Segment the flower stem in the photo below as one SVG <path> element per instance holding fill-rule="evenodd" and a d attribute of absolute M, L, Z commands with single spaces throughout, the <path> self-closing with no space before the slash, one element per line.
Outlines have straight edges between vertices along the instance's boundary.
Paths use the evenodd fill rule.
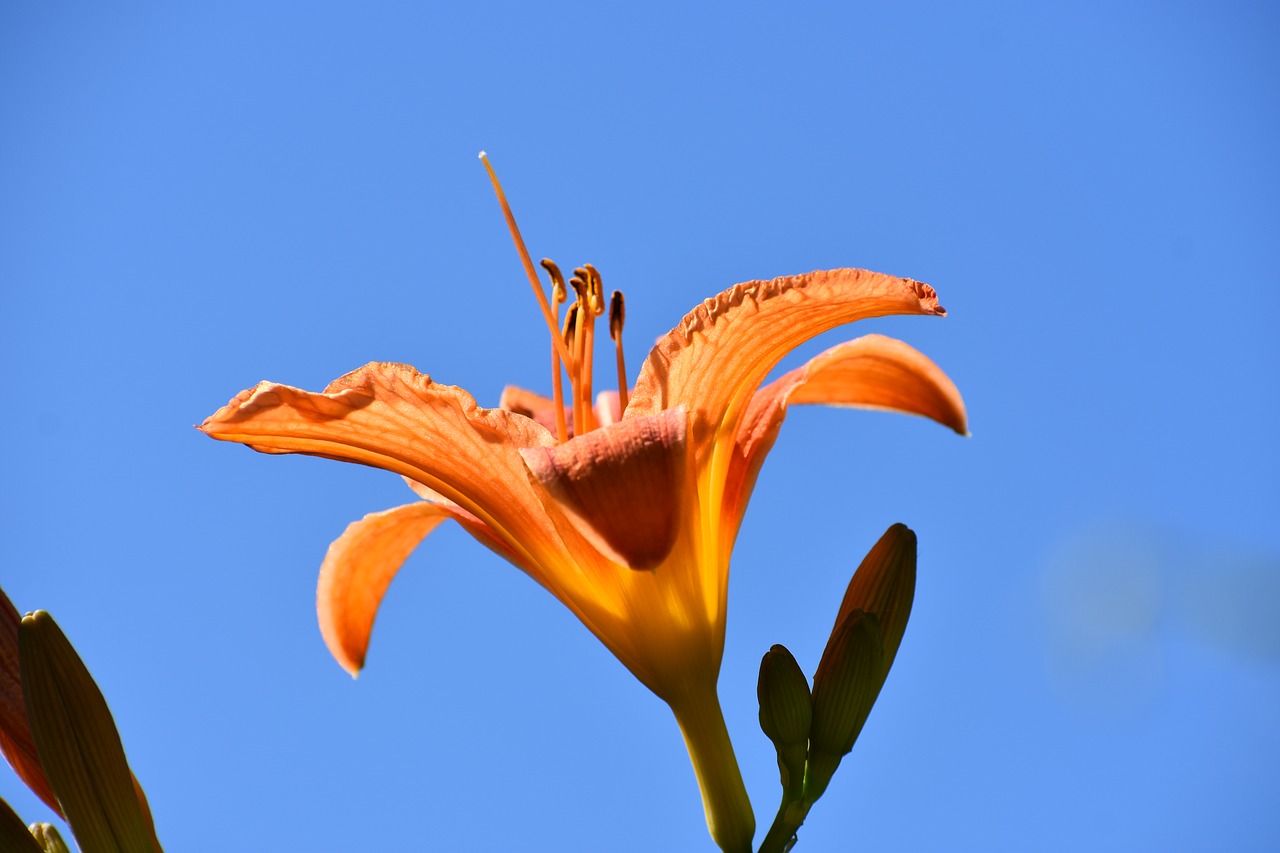
<path fill-rule="evenodd" d="M 792 841 L 807 815 L 809 807 L 801 802 L 784 797 L 774 821 L 760 847 L 758 853 L 783 853 L 790 849 Z"/>
<path fill-rule="evenodd" d="M 723 717 L 719 701 L 713 684 L 709 690 L 698 691 L 670 704 L 683 735 L 700 788 L 708 829 L 713 839 L 724 853 L 751 853 L 755 826 L 754 817 Z"/>

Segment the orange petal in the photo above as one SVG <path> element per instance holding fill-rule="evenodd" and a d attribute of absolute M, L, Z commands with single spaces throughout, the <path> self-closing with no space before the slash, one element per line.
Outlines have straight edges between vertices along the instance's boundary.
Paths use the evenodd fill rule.
<path fill-rule="evenodd" d="M 522 451 L 530 471 L 565 514 L 575 529 L 603 555 L 622 565 L 637 569 L 653 569 L 670 553 L 679 532 L 685 477 L 685 411 L 681 408 L 642 418 L 632 418 L 592 431 L 558 446 L 533 448 Z"/>
<path fill-rule="evenodd" d="M 498 408 L 531 418 L 550 432 L 555 433 L 557 426 L 554 401 L 536 393 L 514 386 L 507 386 L 502 393 Z M 572 407 L 564 406 L 566 423 L 570 435 L 572 435 Z"/>
<path fill-rule="evenodd" d="M 895 314 L 945 315 L 932 288 L 920 282 L 858 269 L 840 269 L 739 284 L 698 306 L 656 344 L 642 367 L 626 413 L 628 417 L 650 415 L 682 404 L 689 409 L 691 441 L 700 461 L 711 448 L 710 439 L 717 434 L 733 437 L 752 393 L 777 362 L 793 348 L 825 330 L 860 319 Z"/>
<path fill-rule="evenodd" d="M 594 409 L 597 422 L 599 426 L 608 426 L 621 420 L 622 412 L 621 413 L 620 394 L 616 391 L 602 391 L 596 395 L 596 403 Z"/>
<path fill-rule="evenodd" d="M 457 520 L 478 539 L 508 559 L 516 559 L 478 520 L 455 507 L 419 502 L 368 515 L 349 525 L 343 534 L 331 544 L 321 568 L 317 591 L 317 609 L 321 632 L 327 646 L 339 664 L 354 676 L 363 666 L 376 614 L 388 586 L 409 555 L 431 531 L 447 518 Z"/>
<path fill-rule="evenodd" d="M 21 681 L 19 650 L 19 628 L 22 618 L 4 592 L 0 589 L 0 750 L 23 782 L 52 810 L 61 816 L 62 812 L 40 763 L 26 712 Z"/>
<path fill-rule="evenodd" d="M 408 477 L 403 477 L 403 479 L 410 489 L 422 499 L 435 503 L 453 504 L 450 500 L 433 489 Z"/>
<path fill-rule="evenodd" d="M 835 346 L 757 391 L 742 421 L 726 479 L 723 507 L 726 531 L 731 535 L 745 510 L 746 502 L 765 457 L 777 437 L 789 404 L 799 403 L 836 405 L 889 410 L 927 417 L 964 435 L 968 431 L 964 403 L 953 382 L 928 357 L 901 341 L 879 335 L 869 335 Z"/>
<path fill-rule="evenodd" d="M 516 551 L 556 541 L 556 535 L 531 487 L 519 449 L 554 444 L 554 436 L 531 420 L 501 410 L 479 408 L 472 397 L 460 388 L 438 384 L 406 364 L 372 363 L 335 381 L 321 394 L 265 382 L 238 395 L 199 427 L 212 438 L 239 442 L 266 453 L 304 453 L 383 468 L 420 483 L 474 514 Z"/>

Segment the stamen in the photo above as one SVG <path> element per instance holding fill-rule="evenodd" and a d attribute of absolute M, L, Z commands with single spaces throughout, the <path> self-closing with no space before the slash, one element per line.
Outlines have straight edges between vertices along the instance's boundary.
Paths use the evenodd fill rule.
<path fill-rule="evenodd" d="M 574 338 L 576 319 L 579 308 L 579 303 L 575 302 L 569 306 L 564 321 L 562 333 L 562 338 L 568 348 L 572 351 L 574 344 Z"/>
<path fill-rule="evenodd" d="M 581 435 L 584 431 L 581 416 L 583 405 L 581 397 L 582 381 L 582 356 L 583 350 L 581 346 L 582 335 L 583 313 L 586 309 L 587 301 L 587 288 L 586 281 L 576 273 L 568 282 L 573 289 L 577 297 L 570 309 L 574 314 L 573 328 L 574 332 L 573 342 L 568 346 L 575 361 L 570 371 L 572 390 L 572 401 L 575 435 Z"/>
<path fill-rule="evenodd" d="M 583 303 L 579 300 L 571 304 L 566 314 L 564 328 L 564 339 L 568 349 L 574 354 L 576 364 L 581 362 L 581 351 L 583 315 Z M 575 436 L 584 434 L 586 431 L 582 415 L 584 407 L 581 401 L 581 381 L 575 371 L 571 369 L 570 374 L 572 401 L 572 413 Z"/>
<path fill-rule="evenodd" d="M 491 181 L 514 243 L 543 313 L 545 320 L 552 335 L 553 345 L 560 349 L 560 356 L 566 363 L 570 360 L 568 350 L 563 346 L 563 342 L 558 335 L 557 323 L 549 304 L 526 247 L 497 176 L 486 155 L 482 150 L 479 155 Z"/>
<path fill-rule="evenodd" d="M 596 318 L 602 311 L 603 306 L 600 291 L 600 278 L 598 272 L 590 263 L 574 270 L 575 277 L 583 281 L 585 316 L 585 326 L 583 334 L 583 360 L 579 372 L 580 380 L 582 384 L 581 394 L 586 412 L 587 430 L 594 429 L 596 425 L 592 408 L 593 390 L 594 332 Z"/>
<path fill-rule="evenodd" d="M 552 300 L 557 317 L 558 315 L 558 306 L 567 300 L 567 290 L 564 278 L 558 266 L 548 258 L 543 258 L 539 263 L 548 273 L 552 280 L 553 285 L 552 294 Z"/>
<path fill-rule="evenodd" d="M 618 379 L 619 409 L 620 413 L 625 413 L 628 403 L 628 382 L 625 366 L 622 342 L 622 333 L 625 317 L 625 307 L 623 295 L 620 291 L 616 290 L 611 295 L 609 314 L 609 328 L 610 336 L 615 344 Z"/>
<path fill-rule="evenodd" d="M 589 308 L 583 303 L 578 303 L 579 309 L 576 314 L 575 325 L 574 352 L 577 376 L 574 391 L 575 435 L 582 435 L 589 431 L 590 398 L 589 394 L 590 384 L 589 375 L 585 372 L 590 368 L 587 344 L 589 340 Z"/>
<path fill-rule="evenodd" d="M 553 335 L 552 358 L 553 384 L 553 400 L 555 411 L 558 442 L 562 444 L 568 440 L 567 424 L 564 410 L 560 354 L 554 343 L 555 337 Z M 553 283 L 552 293 L 553 315 L 558 319 L 560 305 L 566 301 L 566 290 L 563 276 L 557 265 L 549 259 L 543 258 L 540 263 L 550 276 Z"/>
<path fill-rule="evenodd" d="M 597 269 L 592 264 L 588 263 L 581 268 L 588 274 L 588 280 L 590 299 L 589 305 L 594 315 L 601 315 L 604 309 L 602 279 Z M 580 271 L 575 269 L 575 273 Z"/>

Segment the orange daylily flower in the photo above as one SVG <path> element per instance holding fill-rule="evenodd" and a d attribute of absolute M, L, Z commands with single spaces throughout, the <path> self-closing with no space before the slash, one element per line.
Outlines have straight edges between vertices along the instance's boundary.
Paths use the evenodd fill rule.
<path fill-rule="evenodd" d="M 715 694 L 723 650 L 729 556 L 754 483 L 791 403 L 818 403 L 888 409 L 926 416 L 963 434 L 967 430 L 963 403 L 953 383 L 927 357 L 901 342 L 874 334 L 837 346 L 761 388 L 763 379 L 788 351 L 825 330 L 860 319 L 895 314 L 944 315 L 932 288 L 919 282 L 858 269 L 841 269 L 736 285 L 699 305 L 653 347 L 633 388 L 606 394 L 590 409 L 590 321 L 603 312 L 598 273 L 588 266 L 574 280 L 579 299 L 563 327 L 538 289 L 551 328 L 557 389 L 563 364 L 571 382 L 569 403 L 509 388 L 499 409 L 483 408 L 462 388 L 440 384 L 406 364 L 372 363 L 340 378 L 319 394 L 266 381 L 237 395 L 199 427 L 205 434 L 268 453 L 303 453 L 378 467 L 402 475 L 424 500 L 369 515 L 351 525 L 330 547 L 319 574 L 318 611 L 323 637 L 337 661 L 353 675 L 362 667 L 381 597 L 406 558 L 437 525 L 450 519 L 538 582 L 576 615 L 635 676 L 674 709 L 697 772 L 713 837 L 726 850 L 749 849 L 753 822 Z M 557 307 L 565 290 L 557 269 L 545 263 L 556 284 Z M 530 279 L 537 279 L 510 218 Z M 621 309 L 610 331 L 621 341 Z"/>

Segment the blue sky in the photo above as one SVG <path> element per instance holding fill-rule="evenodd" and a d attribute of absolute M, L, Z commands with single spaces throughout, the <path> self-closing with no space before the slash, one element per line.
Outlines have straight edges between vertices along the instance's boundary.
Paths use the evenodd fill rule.
<path fill-rule="evenodd" d="M 761 653 L 781 641 L 812 671 L 852 568 L 888 525 L 902 520 L 921 536 L 917 606 L 890 679 L 858 745 L 802 831 L 799 850 L 1271 850 L 1280 844 L 1272 794 L 1280 744 L 1280 546 L 1276 302 L 1280 223 L 1280 20 L 1269 3 L 635 4 L 218 4 L 217 9 L 7 5 L 0 13 L 0 345 L 8 380 L 0 429 L 0 581 L 20 609 L 48 608 L 77 645 L 108 697 L 168 850 L 710 850 L 693 776 L 671 715 L 542 589 L 452 528 L 436 532 L 392 585 L 358 682 L 328 658 L 314 621 L 314 579 L 326 546 L 352 519 L 411 499 L 397 476 L 316 459 L 267 457 L 207 440 L 190 427 L 261 378 L 313 389 L 370 360 L 407 361 L 493 406 L 505 383 L 546 389 L 544 331 L 475 153 L 489 150 L 535 255 L 594 265 L 628 297 L 628 354 L 634 375 L 648 344 L 696 303 L 735 282 L 840 266 L 864 267 L 931 282 L 950 316 L 870 321 L 806 344 L 784 367 L 867 330 L 897 335 L 934 357 L 966 395 L 972 439 L 899 415 L 814 409 L 793 412 L 761 477 L 735 555 L 721 698 L 761 825 L 776 807 L 776 766 L 755 721 L 755 673 Z M 0 791 L 30 821 L 47 813 L 7 772 Z"/>

